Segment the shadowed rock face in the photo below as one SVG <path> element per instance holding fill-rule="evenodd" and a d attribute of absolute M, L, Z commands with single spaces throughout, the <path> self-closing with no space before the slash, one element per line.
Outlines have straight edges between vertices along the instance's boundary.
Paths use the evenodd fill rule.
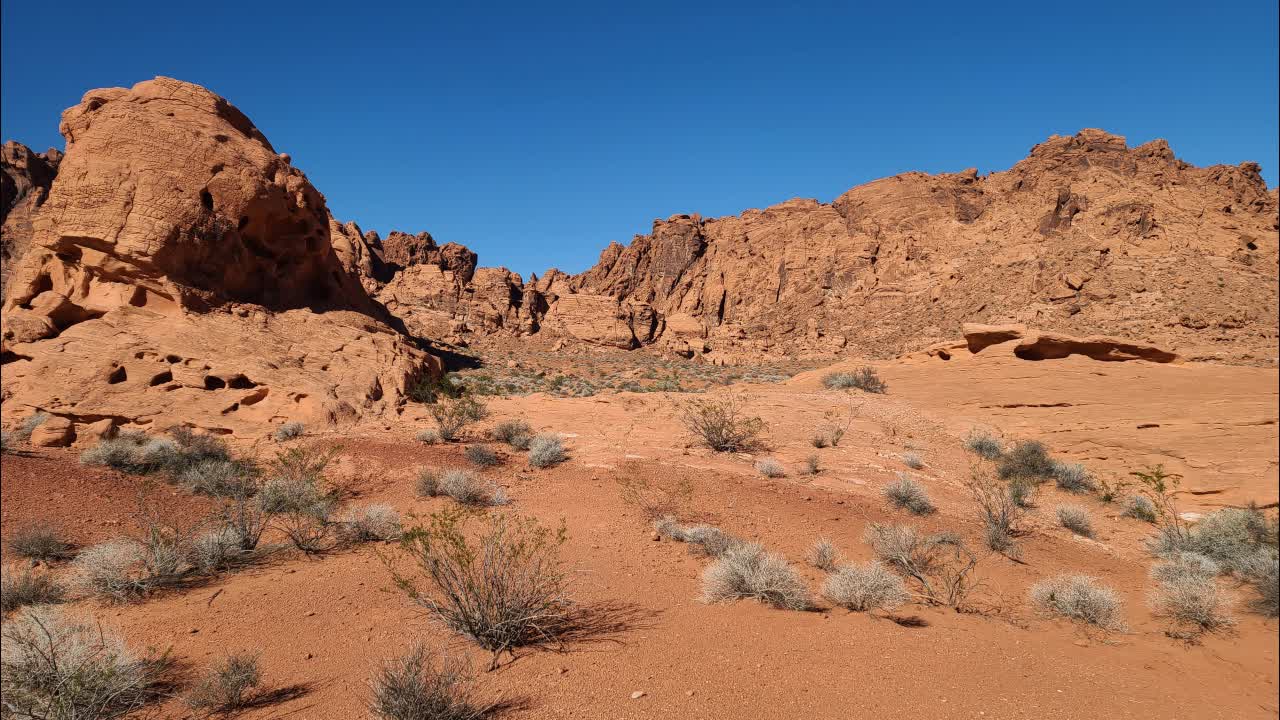
<path fill-rule="evenodd" d="M 68 143 L 58 176 L 34 220 L 31 246 L 12 270 L 3 315 L 5 408 L 39 408 L 81 424 L 109 418 L 138 424 L 183 422 L 219 432 L 260 433 L 284 418 L 335 424 L 395 409 L 407 384 L 440 365 L 384 322 L 392 319 L 363 288 L 359 270 L 372 262 L 363 243 L 354 243 L 329 216 L 323 197 L 285 155 L 277 153 L 246 116 L 223 99 L 197 86 L 162 77 L 132 87 L 95 90 L 63 114 L 61 130 Z"/>
<path fill-rule="evenodd" d="M 0 279 L 6 283 L 12 264 L 25 253 L 32 236 L 31 218 L 47 198 L 63 154 L 54 148 L 38 155 L 22 144 L 11 141 L 5 143 L 0 150 L 0 230 Z"/>
<path fill-rule="evenodd" d="M 649 345 L 715 362 L 771 354 L 895 356 L 959 337 L 962 323 L 1019 323 L 1075 337 L 1103 335 L 1153 343 L 1184 358 L 1265 364 L 1276 356 L 1277 292 L 1277 192 L 1266 188 L 1256 164 L 1196 168 L 1177 159 L 1162 140 L 1131 149 L 1122 137 L 1088 129 L 1071 137 L 1051 137 L 1010 170 L 982 176 L 974 169 L 952 174 L 907 173 L 854 187 L 829 204 L 799 199 L 717 220 L 682 214 L 654 222 L 652 233 L 604 249 L 596 266 L 572 278 L 554 271 L 525 285 L 514 272 L 477 270 L 469 283 L 457 263 L 443 259 L 428 235 L 404 236 L 397 254 L 417 261 L 394 275 L 377 297 L 435 337 L 463 338 L 468 333 L 548 331 L 592 343 L 627 348 Z"/>

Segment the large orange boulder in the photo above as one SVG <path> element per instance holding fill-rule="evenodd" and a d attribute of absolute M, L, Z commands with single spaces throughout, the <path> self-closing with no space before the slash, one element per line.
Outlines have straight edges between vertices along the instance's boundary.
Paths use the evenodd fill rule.
<path fill-rule="evenodd" d="M 224 433 L 255 435 L 288 418 L 325 425 L 396 410 L 407 384 L 423 374 L 439 372 L 439 362 L 389 325 L 390 315 L 366 293 L 358 269 L 364 248 L 350 245 L 331 221 L 323 197 L 284 154 L 277 153 L 247 117 L 224 99 L 200 87 L 163 77 L 127 88 L 95 90 L 63 114 L 61 128 L 68 148 L 47 200 L 34 219 L 33 244 L 13 270 L 3 312 L 4 412 L 20 415 L 34 407 L 81 424 L 111 418 L 121 424 L 182 423 Z"/>

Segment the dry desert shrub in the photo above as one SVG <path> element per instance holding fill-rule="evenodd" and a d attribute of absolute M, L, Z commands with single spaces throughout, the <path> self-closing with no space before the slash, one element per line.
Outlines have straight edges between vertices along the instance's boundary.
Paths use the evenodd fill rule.
<path fill-rule="evenodd" d="M 207 532 L 197 537 L 192 546 L 191 561 L 201 572 L 211 573 L 228 567 L 244 556 L 246 550 L 242 548 L 242 537 L 233 527 L 225 526 Z"/>
<path fill-rule="evenodd" d="M 357 542 L 366 542 L 392 540 L 400 536 L 402 529 L 400 514 L 388 504 L 369 504 L 349 508 L 345 513 L 342 521 L 346 526 L 348 537 Z"/>
<path fill-rule="evenodd" d="M 1097 484 L 1084 465 L 1052 461 L 1052 474 L 1058 488 L 1075 493 L 1084 493 L 1093 490 Z"/>
<path fill-rule="evenodd" d="M 526 422 L 522 420 L 506 420 L 495 426 L 490 432 L 490 437 L 495 440 L 506 444 L 513 448 L 521 450 L 527 450 L 534 435 L 532 427 Z"/>
<path fill-rule="evenodd" d="M 821 470 L 819 458 L 816 454 L 812 454 L 806 457 L 804 465 L 802 466 L 801 473 L 805 475 L 817 475 Z"/>
<path fill-rule="evenodd" d="M 866 392 L 880 394 L 887 392 L 887 385 L 878 375 L 874 369 L 868 366 L 853 372 L 836 372 L 825 375 L 822 380 L 824 386 L 830 389 L 858 389 Z"/>
<path fill-rule="evenodd" d="M 1136 519 L 1153 524 L 1157 522 L 1158 516 L 1156 507 L 1150 499 L 1142 495 L 1138 495 L 1130 498 L 1123 513 L 1123 516 Z"/>
<path fill-rule="evenodd" d="M 964 448 L 968 451 L 977 455 L 982 459 L 992 461 L 997 460 L 1003 456 L 1004 450 L 999 440 L 993 436 L 975 430 L 964 439 Z"/>
<path fill-rule="evenodd" d="M 1216 561 L 1202 554 L 1191 552 L 1180 552 L 1168 556 L 1165 562 L 1158 563 L 1151 568 L 1150 573 L 1151 577 L 1158 582 L 1165 582 L 1189 578 L 1210 579 L 1217 577 L 1222 571 L 1221 567 Z"/>
<path fill-rule="evenodd" d="M 1015 490 L 1020 484 L 1001 482 L 982 462 L 973 464 L 965 484 L 977 505 L 979 518 L 983 525 L 985 542 L 990 549 L 1013 558 L 1019 557 L 1020 551 L 1015 539 L 1021 532 L 1020 523 L 1024 510 L 1017 501 Z"/>
<path fill-rule="evenodd" d="M 454 441 L 465 426 L 481 420 L 487 417 L 488 411 L 484 403 L 469 395 L 447 398 L 442 398 L 430 406 L 430 412 L 437 424 L 437 428 L 440 438 L 445 441 Z"/>
<path fill-rule="evenodd" d="M 0 629 L 0 685 L 3 691 L 4 717 L 56 720 L 109 720 L 130 715 L 158 697 L 158 687 L 168 660 L 163 657 L 136 657 L 116 635 L 103 631 L 101 626 L 74 619 L 48 606 L 25 609 Z"/>
<path fill-rule="evenodd" d="M 1124 628 L 1121 599 L 1113 590 L 1097 583 L 1095 578 L 1082 575 L 1069 575 L 1065 574 L 1036 583 L 1030 590 L 1030 597 L 1033 603 L 1043 611 L 1110 630 L 1120 630 Z"/>
<path fill-rule="evenodd" d="M 49 572 L 41 572 L 28 567 L 21 567 L 14 565 L 0 569 L 0 611 L 6 614 L 25 606 L 54 604 L 62 602 L 66 595 L 66 589 Z"/>
<path fill-rule="evenodd" d="M 177 481 L 194 493 L 214 497 L 236 497 L 252 495 L 256 492 L 258 481 L 258 470 L 253 464 L 236 460 L 207 459 L 192 464 L 181 471 L 176 477 Z"/>
<path fill-rule="evenodd" d="M 488 447 L 483 445 L 468 445 L 464 451 L 464 455 L 468 461 L 479 467 L 492 467 L 500 463 L 498 456 L 495 451 Z"/>
<path fill-rule="evenodd" d="M 566 537 L 563 525 L 556 531 L 547 530 L 534 519 L 494 514 L 488 515 L 477 532 L 468 534 L 466 525 L 473 517 L 463 511 L 447 510 L 429 516 L 427 524 L 405 531 L 400 547 L 417 566 L 417 578 L 391 570 L 396 585 L 438 621 L 493 654 L 490 668 L 496 667 L 501 653 L 525 646 L 554 643 L 569 629 L 573 604 L 568 597 L 566 577 L 560 567 L 558 552 Z"/>
<path fill-rule="evenodd" d="M 27 416 L 13 433 L 16 438 L 24 441 L 30 438 L 35 429 L 46 422 L 50 418 L 49 414 L 43 411 L 37 411 Z"/>
<path fill-rule="evenodd" d="M 840 553 L 833 543 L 828 538 L 819 538 L 810 549 L 808 559 L 812 566 L 825 572 L 833 572 L 840 563 Z"/>
<path fill-rule="evenodd" d="M 442 439 L 440 432 L 435 429 L 426 429 L 419 432 L 414 436 L 416 440 L 425 444 L 432 445 L 440 443 Z"/>
<path fill-rule="evenodd" d="M 152 584 L 144 569 L 142 548 L 136 541 L 125 539 L 116 539 L 92 546 L 82 551 L 73 562 L 73 584 L 83 594 L 99 596 L 120 602 L 138 598 L 151 588 Z"/>
<path fill-rule="evenodd" d="M 772 458 L 765 458 L 758 460 L 755 464 L 755 469 L 763 476 L 769 478 L 780 478 L 785 476 L 785 469 L 778 461 Z"/>
<path fill-rule="evenodd" d="M 305 426 L 302 422 L 291 421 L 283 424 L 275 431 L 274 438 L 278 441 L 283 442 L 300 437 L 305 433 Z"/>
<path fill-rule="evenodd" d="M 1219 587 L 1216 578 L 1186 572 L 1171 575 L 1159 583 L 1149 597 L 1151 607 L 1156 614 L 1169 618 L 1176 626 L 1191 627 L 1195 633 L 1217 630 L 1231 625 L 1235 622 L 1230 613 L 1231 602 L 1229 596 Z"/>
<path fill-rule="evenodd" d="M 906 466 L 913 469 L 920 469 L 924 468 L 925 464 L 923 460 L 918 453 L 912 452 L 909 452 L 902 454 L 901 459 Z"/>
<path fill-rule="evenodd" d="M 680 409 L 680 419 L 687 430 L 709 448 L 718 452 L 742 452 L 758 447 L 766 424 L 758 417 L 748 415 L 736 397 L 730 396 L 723 399 L 693 399 Z"/>
<path fill-rule="evenodd" d="M 997 474 L 1004 481 L 1027 480 L 1039 482 L 1054 476 L 1055 463 L 1049 458 L 1046 447 L 1040 441 L 1023 441 L 1017 443 L 1011 450 L 1002 454 L 997 463 Z"/>
<path fill-rule="evenodd" d="M 744 544 L 742 540 L 713 526 L 702 524 L 689 526 L 681 525 L 674 516 L 666 515 L 654 521 L 654 527 L 661 537 L 688 544 L 691 553 L 714 558 L 722 556 L 731 549 Z"/>
<path fill-rule="evenodd" d="M 74 555 L 74 545 L 68 541 L 64 540 L 56 529 L 45 526 L 29 526 L 14 530 L 7 543 L 11 552 L 23 558 L 45 562 L 54 562 L 67 559 Z"/>
<path fill-rule="evenodd" d="M 253 692 L 261 685 L 262 678 L 257 654 L 237 653 L 226 657 L 199 679 L 186 698 L 187 703 L 192 709 L 227 713 L 244 708 L 251 702 Z"/>
<path fill-rule="evenodd" d="M 461 505 L 477 507 L 504 505 L 509 501 L 500 486 L 482 480 L 469 471 L 461 469 L 449 469 L 439 476 L 437 493 L 452 498 Z"/>
<path fill-rule="evenodd" d="M 874 561 L 863 565 L 843 565 L 828 576 L 823 585 L 822 594 L 833 604 L 852 611 L 891 610 L 908 602 L 910 598 L 902 579 L 879 562 Z"/>
<path fill-rule="evenodd" d="M 1055 511 L 1060 524 L 1065 528 L 1077 535 L 1088 538 L 1095 537 L 1090 514 L 1086 509 L 1077 505 L 1061 505 Z"/>
<path fill-rule="evenodd" d="M 544 468 L 556 465 L 566 460 L 567 456 L 561 438 L 554 433 L 542 433 L 532 438 L 528 448 L 529 452 L 528 461 L 531 466 L 537 468 Z"/>
<path fill-rule="evenodd" d="M 1255 590 L 1256 596 L 1252 603 L 1253 610 L 1268 617 L 1274 618 L 1280 615 L 1280 554 L 1273 550 L 1257 552 L 1235 570 L 1236 574 Z"/>
<path fill-rule="evenodd" d="M 948 533 L 924 536 L 909 526 L 872 523 L 865 532 L 865 539 L 877 557 L 891 569 L 915 583 L 921 598 L 927 603 L 963 609 L 968 595 L 978 586 L 974 573 L 979 560 L 956 535 Z"/>
<path fill-rule="evenodd" d="M 371 713 L 382 720 L 474 720 L 488 715 L 493 705 L 483 705 L 474 700 L 474 675 L 466 663 L 444 652 L 434 653 L 421 644 L 416 644 L 403 656 L 384 663 L 371 683 L 372 689 Z"/>
<path fill-rule="evenodd" d="M 440 472 L 433 468 L 428 468 L 424 467 L 419 469 L 417 477 L 415 481 L 415 492 L 420 497 L 436 497 L 442 494 L 440 488 Z"/>
<path fill-rule="evenodd" d="M 897 480 L 884 487 L 883 493 L 886 498 L 894 507 L 907 510 L 916 515 L 927 515 L 935 511 L 935 507 L 931 501 L 924 487 L 904 473 L 898 473 Z"/>
<path fill-rule="evenodd" d="M 18 439 L 15 433 L 8 431 L 0 431 L 0 454 L 11 454 L 16 452 Z"/>
<path fill-rule="evenodd" d="M 654 481 L 648 479 L 627 476 L 618 478 L 620 497 L 623 502 L 640 510 L 646 519 L 652 520 L 679 514 L 683 508 L 691 502 L 693 494 L 693 484 L 686 478 L 681 476 L 664 478 Z"/>
<path fill-rule="evenodd" d="M 728 549 L 703 571 L 702 578 L 704 600 L 710 603 L 752 598 L 779 609 L 806 610 L 813 605 L 802 577 L 781 556 L 767 552 L 758 543 L 739 543 Z"/>

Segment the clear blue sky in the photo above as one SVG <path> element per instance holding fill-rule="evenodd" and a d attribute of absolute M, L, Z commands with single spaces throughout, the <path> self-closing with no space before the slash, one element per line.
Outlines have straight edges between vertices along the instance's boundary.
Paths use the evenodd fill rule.
<path fill-rule="evenodd" d="M 3 6 L 2 134 L 39 149 L 61 145 L 57 116 L 90 88 L 128 85 L 159 74 L 205 85 L 240 107 L 325 195 L 335 216 L 381 232 L 429 230 L 440 241 L 460 241 L 478 252 L 483 265 L 504 265 L 525 274 L 554 265 L 573 272 L 590 266 L 606 243 L 649 231 L 651 219 L 689 211 L 717 217 L 802 196 L 829 201 L 854 184 L 908 170 L 1005 169 L 1047 136 L 1098 126 L 1127 136 L 1131 144 L 1166 137 L 1180 157 L 1198 165 L 1258 160 L 1270 185 L 1277 181 L 1277 2 L 1202 2 L 938 3 L 720 4 L 650 2 L 561 4 L 526 2 L 386 4 L 375 2 L 5 2 Z"/>

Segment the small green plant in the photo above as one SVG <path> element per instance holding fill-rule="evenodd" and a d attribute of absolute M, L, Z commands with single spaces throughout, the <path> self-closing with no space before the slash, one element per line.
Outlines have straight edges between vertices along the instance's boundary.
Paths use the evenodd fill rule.
<path fill-rule="evenodd" d="M 882 394 L 887 392 L 887 385 L 878 375 L 874 369 L 869 366 L 865 366 L 853 372 L 836 372 L 825 375 L 822 380 L 824 386 L 830 389 L 857 389 L 870 393 Z"/>
<path fill-rule="evenodd" d="M 1105 503 L 1112 503 L 1117 501 L 1125 496 L 1125 492 L 1129 485 L 1129 482 L 1123 479 L 1113 479 L 1109 481 L 1103 478 L 1096 478 L 1099 499 Z"/>
<path fill-rule="evenodd" d="M 1018 443 L 1009 451 L 1003 454 L 997 462 L 997 474 L 1004 481 L 1023 480 L 1039 482 L 1053 476 L 1056 464 L 1049 458 L 1046 447 L 1038 441 L 1023 441 Z"/>
<path fill-rule="evenodd" d="M 441 399 L 430 406 L 430 412 L 437 424 L 437 430 L 442 440 L 451 442 L 456 439 L 464 427 L 487 417 L 488 412 L 484 403 L 469 395 L 457 397 Z"/>
<path fill-rule="evenodd" d="M 487 516 L 478 534 L 469 536 L 464 525 L 473 517 L 465 512 L 446 510 L 429 516 L 427 524 L 407 530 L 401 540 L 401 548 L 418 569 L 415 577 L 391 568 L 395 584 L 435 619 L 492 653 L 491 669 L 497 666 L 501 654 L 527 646 L 557 643 L 570 627 L 574 605 L 567 595 L 567 581 L 559 563 L 558 552 L 566 537 L 563 525 L 553 532 L 531 518 L 519 518 L 495 513 Z"/>

